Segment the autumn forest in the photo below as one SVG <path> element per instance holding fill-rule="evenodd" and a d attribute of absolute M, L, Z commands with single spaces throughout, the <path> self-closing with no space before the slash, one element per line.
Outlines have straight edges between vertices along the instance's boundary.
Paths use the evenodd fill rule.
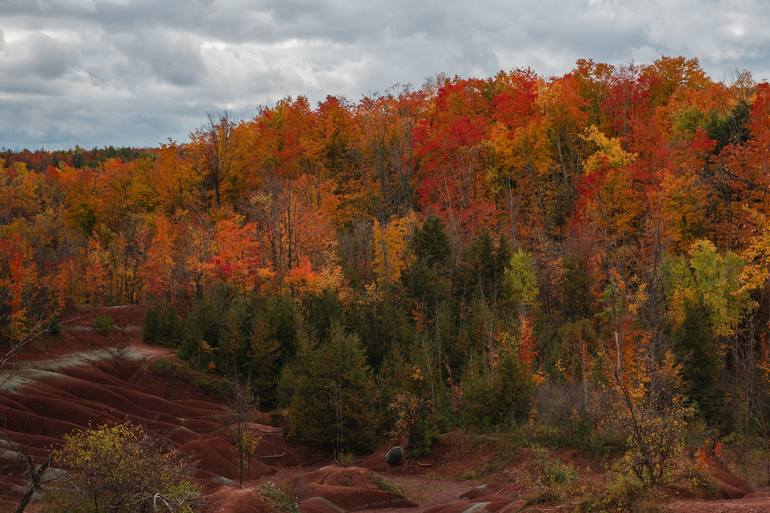
<path fill-rule="evenodd" d="M 330 96 L 315 105 L 301 95 L 259 108 L 253 119 L 237 120 L 226 112 L 214 113 L 184 141 L 170 141 L 157 147 L 4 151 L 0 155 L 0 341 L 4 352 L 61 329 L 72 306 L 142 305 L 144 341 L 169 348 L 204 377 L 245 388 L 262 411 L 286 412 L 286 437 L 293 443 L 310 445 L 334 457 L 369 454 L 387 441 L 399 442 L 415 459 L 429 454 L 442 433 L 458 429 L 471 433 L 509 433 L 546 445 L 618 454 L 626 476 L 642 487 L 668 482 L 686 454 L 694 461 L 723 454 L 758 481 L 767 480 L 770 426 L 770 85 L 742 72 L 721 83 L 708 77 L 694 58 L 663 57 L 648 64 L 616 66 L 581 59 L 568 74 L 546 78 L 527 68 L 501 72 L 490 78 L 434 77 L 419 88 L 400 86 L 355 101 Z"/>

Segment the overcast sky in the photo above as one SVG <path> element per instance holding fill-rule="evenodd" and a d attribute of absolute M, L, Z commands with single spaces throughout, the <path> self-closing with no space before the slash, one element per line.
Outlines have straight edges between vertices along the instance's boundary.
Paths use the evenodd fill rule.
<path fill-rule="evenodd" d="M 439 73 L 486 77 L 502 69 L 530 66 L 543 75 L 561 74 L 570 70 L 576 59 L 583 57 L 612 63 L 647 62 L 661 55 L 695 55 L 709 74 L 718 81 L 729 78 L 736 69 L 749 69 L 757 79 L 770 79 L 770 9 L 764 0 L 725 1 L 693 0 L 285 0 L 0 0 L 0 146 L 15 148 L 120 145 L 150 146 L 172 138 L 183 141 L 191 130 L 204 122 L 206 113 L 230 109 L 238 117 L 253 117 L 258 105 L 271 103 L 284 96 L 304 94 L 315 102 L 330 93 L 356 100 L 362 95 L 382 91 L 397 82 L 420 86 L 426 78 Z"/>

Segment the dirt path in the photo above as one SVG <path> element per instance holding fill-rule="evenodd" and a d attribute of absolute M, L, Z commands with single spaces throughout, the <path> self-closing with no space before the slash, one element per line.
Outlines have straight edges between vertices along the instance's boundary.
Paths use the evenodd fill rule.
<path fill-rule="evenodd" d="M 682 500 L 673 502 L 668 505 L 667 510 L 672 513 L 770 513 L 770 492 L 756 492 L 741 499 L 709 501 Z"/>
<path fill-rule="evenodd" d="M 445 504 L 455 500 L 477 484 L 471 481 L 456 481 L 434 478 L 424 475 L 380 473 L 386 481 L 398 487 L 407 498 L 420 505 L 416 508 L 399 508 L 370 510 L 382 513 L 404 513 L 421 511 L 428 507 L 440 504 Z"/>

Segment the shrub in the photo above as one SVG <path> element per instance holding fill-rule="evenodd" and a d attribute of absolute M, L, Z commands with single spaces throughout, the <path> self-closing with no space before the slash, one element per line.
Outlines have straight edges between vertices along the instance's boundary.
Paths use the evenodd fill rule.
<path fill-rule="evenodd" d="M 114 327 L 113 319 L 110 317 L 105 315 L 97 314 L 95 317 L 93 326 L 97 333 L 102 335 L 106 335 L 113 331 Z"/>
<path fill-rule="evenodd" d="M 61 324 L 60 320 L 58 316 L 55 315 L 50 318 L 46 327 L 46 332 L 50 334 L 55 336 L 60 334 L 61 328 Z"/>
<path fill-rule="evenodd" d="M 665 481 L 678 456 L 682 453 L 688 422 L 693 416 L 694 410 L 681 392 L 680 368 L 671 354 L 667 353 L 656 374 L 655 384 L 647 389 L 643 398 L 634 405 L 627 396 L 626 406 L 631 404 L 635 411 L 627 407 L 624 420 L 631 428 L 627 443 L 628 448 L 625 457 L 626 464 L 645 485 L 655 485 Z"/>
<path fill-rule="evenodd" d="M 193 386 L 198 390 L 208 396 L 219 399 L 226 399 L 230 397 L 232 393 L 232 386 L 230 382 L 224 379 L 210 375 L 192 368 L 181 362 L 165 358 L 153 360 L 150 366 L 150 372 L 158 376 L 174 379 Z"/>
<path fill-rule="evenodd" d="M 581 449 L 606 451 L 625 446 L 625 433 L 604 422 L 604 414 L 609 408 L 610 395 L 597 386 L 575 382 L 557 382 L 549 380 L 538 385 L 535 392 L 535 407 L 537 414 L 537 424 L 543 427 L 546 436 L 539 441 L 548 446 L 569 447 Z"/>
<path fill-rule="evenodd" d="M 77 430 L 64 437 L 62 446 L 53 452 L 54 463 L 68 471 L 66 478 L 52 483 L 48 511 L 55 513 L 97 513 L 103 511 L 134 513 L 148 513 L 157 510 L 156 506 L 161 505 L 165 511 L 177 513 L 193 513 L 200 493 L 190 479 L 192 469 L 189 463 L 173 450 L 168 450 L 153 436 L 135 424 L 125 423 L 112 426 L 103 426 L 93 429 Z"/>
<path fill-rule="evenodd" d="M 525 367 L 513 350 L 509 349 L 501 353 L 496 367 L 490 369 L 480 363 L 478 359 L 472 359 L 461 383 L 462 397 L 462 417 L 465 425 L 483 429 L 490 429 L 514 425 L 526 419 L 530 410 L 532 393 L 532 382 Z"/>
<path fill-rule="evenodd" d="M 430 411 L 428 401 L 410 392 L 402 392 L 396 394 L 389 404 L 388 409 L 391 415 L 395 419 L 393 427 L 389 434 L 390 438 L 396 443 L 407 446 L 412 457 L 419 458 L 429 453 L 433 445 L 437 441 L 439 433 Z"/>
<path fill-rule="evenodd" d="M 299 513 L 298 504 L 288 496 L 279 488 L 271 482 L 266 482 L 259 485 L 259 492 L 268 499 L 277 510 L 283 513 Z"/>
<path fill-rule="evenodd" d="M 640 510 L 639 505 L 646 489 L 637 477 L 627 472 L 614 473 L 606 487 L 583 500 L 576 508 L 576 513 L 633 513 Z"/>
<path fill-rule="evenodd" d="M 173 309 L 167 303 L 148 309 L 145 317 L 143 327 L 143 340 L 170 347 L 175 347 L 181 343 L 183 327 L 181 319 Z"/>
<path fill-rule="evenodd" d="M 567 489 L 571 488 L 577 480 L 577 472 L 574 466 L 568 463 L 564 463 L 557 459 L 552 457 L 548 451 L 544 449 L 536 449 L 533 463 L 536 473 L 536 479 L 541 485 L 548 486 L 555 486 Z"/>

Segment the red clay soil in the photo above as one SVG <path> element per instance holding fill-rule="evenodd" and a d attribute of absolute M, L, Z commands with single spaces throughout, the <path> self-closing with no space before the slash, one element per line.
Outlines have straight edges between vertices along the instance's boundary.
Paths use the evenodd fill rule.
<path fill-rule="evenodd" d="M 19 446 L 23 452 L 41 458 L 68 433 L 77 428 L 129 420 L 144 426 L 183 451 L 198 457 L 199 477 L 220 476 L 231 479 L 238 478 L 237 452 L 217 417 L 222 415 L 222 406 L 213 402 L 198 400 L 172 400 L 165 398 L 166 390 L 176 386 L 169 381 L 164 389 L 150 389 L 140 386 L 130 378 L 145 371 L 146 361 L 111 361 L 94 362 L 88 367 L 67 368 L 48 373 L 43 379 L 16 390 L 0 392 L 0 416 L 3 420 L 1 434 Z M 249 477 L 255 478 L 273 471 L 258 458 L 253 458 Z"/>
<path fill-rule="evenodd" d="M 741 498 L 742 499 L 709 501 L 701 500 L 677 500 L 667 505 L 666 510 L 671 513 L 770 513 L 770 493 L 766 492 L 753 492 Z"/>
<path fill-rule="evenodd" d="M 715 458 L 708 458 L 705 469 L 711 480 L 716 486 L 723 499 L 740 499 L 754 491 L 751 485 L 744 479 L 738 476 L 719 460 Z"/>
<path fill-rule="evenodd" d="M 529 449 L 521 449 L 514 455 L 506 468 L 486 479 L 487 483 L 475 487 L 471 481 L 461 482 L 456 480 L 472 471 L 480 471 L 498 456 L 494 439 L 470 442 L 461 432 L 444 434 L 431 455 L 420 460 L 422 466 L 411 460 L 402 466 L 388 468 L 384 463 L 384 454 L 388 447 L 384 447 L 362 462 L 363 466 L 380 470 L 387 481 L 396 485 L 410 498 L 421 505 L 419 511 L 430 513 L 507 513 L 513 511 L 545 511 L 558 510 L 562 506 L 526 505 L 525 499 L 538 494 L 531 479 L 533 451 Z M 752 492 L 749 484 L 716 459 L 708 461 L 705 471 L 716 486 L 719 497 L 734 500 L 676 499 L 670 503 L 671 511 L 676 513 L 757 512 L 770 513 L 770 498 L 761 492 Z M 572 465 L 579 470 L 581 479 L 601 484 L 606 476 L 600 469 L 600 462 L 581 452 L 563 449 L 554 451 L 551 456 Z M 398 513 L 395 509 L 386 513 Z M 662 511 L 668 506 L 661 505 Z M 400 510 L 405 513 L 411 510 Z"/>
<path fill-rule="evenodd" d="M 207 513 L 277 513 L 275 508 L 270 501 L 255 489 L 251 488 L 236 488 L 223 486 L 208 494 L 204 499 L 204 511 Z"/>
<path fill-rule="evenodd" d="M 149 362 L 158 356 L 173 357 L 171 350 L 145 345 L 138 340 L 144 312 L 141 308 L 131 306 L 93 309 L 75 309 L 67 314 L 72 321 L 64 324 L 59 335 L 25 350 L 9 369 L 0 374 L 0 502 L 13 502 L 24 492 L 27 485 L 23 466 L 18 463 L 18 452 L 29 454 L 37 464 L 44 461 L 52 448 L 60 444 L 63 437 L 75 429 L 128 420 L 142 425 L 173 446 L 197 460 L 197 478 L 206 491 L 214 493 L 216 498 L 229 497 L 227 504 L 232 504 L 240 495 L 217 489 L 221 483 L 231 483 L 239 478 L 238 453 L 232 442 L 232 430 L 221 423 L 223 404 L 204 398 L 193 388 L 148 372 Z M 301 464 L 303 454 L 285 443 L 280 428 L 254 423 L 247 427 L 261 437 L 255 456 L 246 465 L 246 479 L 255 479 L 272 473 L 283 465 Z M 117 327 L 113 332 L 101 336 L 92 328 L 96 313 L 110 316 Z M 258 510 L 230 508 L 226 511 L 247 512 Z M 250 502 L 244 494 L 239 503 Z"/>
<path fill-rule="evenodd" d="M 393 445 L 387 444 L 382 446 L 360 463 L 362 467 L 381 472 L 385 471 L 403 474 L 410 474 L 439 473 L 443 476 L 459 479 L 470 470 L 478 470 L 495 458 L 496 453 L 492 451 L 481 451 L 476 447 L 472 447 L 463 434 L 458 431 L 453 431 L 440 436 L 430 455 L 417 459 L 407 458 L 401 466 L 391 467 L 385 463 L 385 454 Z"/>
<path fill-rule="evenodd" d="M 138 305 L 119 305 L 121 306 L 101 307 L 75 306 L 68 309 L 60 315 L 61 329 L 60 333 L 56 335 L 44 335 L 38 339 L 22 353 L 16 356 L 15 361 L 21 361 L 48 360 L 60 355 L 66 355 L 78 352 L 96 349 L 121 347 L 134 343 L 140 339 L 145 311 L 145 307 Z M 114 329 L 105 336 L 100 334 L 93 329 L 97 315 L 112 319 Z"/>
<path fill-rule="evenodd" d="M 344 511 L 358 511 L 383 508 L 414 508 L 418 505 L 401 494 L 384 489 L 382 478 L 367 469 L 359 467 L 344 467 L 328 466 L 320 469 L 295 475 L 279 482 L 278 486 L 300 503 L 300 510 L 304 513 L 317 510 L 324 505 Z M 330 506 L 321 501 L 305 501 L 308 499 L 320 497 L 332 505 Z"/>

